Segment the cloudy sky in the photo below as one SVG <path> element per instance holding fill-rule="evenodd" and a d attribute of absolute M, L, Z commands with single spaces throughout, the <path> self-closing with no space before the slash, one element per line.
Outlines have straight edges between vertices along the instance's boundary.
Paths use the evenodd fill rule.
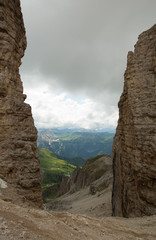
<path fill-rule="evenodd" d="M 28 46 L 26 51 L 20 71 L 22 80 L 24 85 L 24 91 L 27 95 L 27 102 L 32 105 L 32 110 L 35 121 L 36 127 L 65 127 L 99 128 L 116 127 L 118 116 L 118 109 L 117 104 L 123 88 L 123 75 L 126 67 L 127 55 L 128 51 L 133 51 L 138 35 L 149 28 L 156 23 L 156 0 L 55 0 L 21 0 L 22 9 L 27 35 Z"/>

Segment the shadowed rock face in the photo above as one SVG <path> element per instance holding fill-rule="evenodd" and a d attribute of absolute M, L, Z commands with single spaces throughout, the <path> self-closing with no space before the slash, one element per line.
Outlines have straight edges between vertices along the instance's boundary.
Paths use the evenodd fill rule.
<path fill-rule="evenodd" d="M 19 0 L 0 0 L 0 178 L 6 181 L 10 187 L 6 190 L 6 194 L 9 194 L 9 189 L 14 188 L 14 195 L 19 194 L 21 202 L 25 202 L 38 207 L 42 207 L 41 188 L 41 183 L 39 161 L 36 142 L 37 137 L 37 133 L 31 113 L 31 108 L 28 104 L 24 103 L 26 97 L 23 93 L 23 88 L 19 73 L 19 67 L 21 63 L 21 58 L 23 57 L 26 46 L 25 28 L 24 27 Z M 15 196 L 10 196 L 13 201 Z"/>
<path fill-rule="evenodd" d="M 124 89 L 119 102 L 119 119 L 116 134 L 114 138 L 113 151 L 113 168 L 114 176 L 112 200 L 113 214 L 115 216 L 125 216 L 123 217 L 149 215 L 156 214 L 156 24 L 153 27 L 139 36 L 134 52 L 128 52 L 128 59 L 125 75 Z"/>

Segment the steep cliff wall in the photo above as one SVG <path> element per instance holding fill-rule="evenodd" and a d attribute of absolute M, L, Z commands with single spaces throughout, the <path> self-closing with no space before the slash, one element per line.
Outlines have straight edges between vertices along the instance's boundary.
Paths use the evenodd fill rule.
<path fill-rule="evenodd" d="M 88 186 L 90 186 L 90 193 L 93 194 L 97 191 L 102 190 L 110 185 L 112 185 L 112 161 L 111 156 L 107 155 L 98 155 L 98 156 L 91 158 L 87 160 L 82 168 L 78 167 L 73 171 L 70 177 L 65 176 L 62 180 L 60 188 L 60 195 L 64 194 L 68 192 L 73 193 L 78 191 Z"/>
<path fill-rule="evenodd" d="M 32 116 L 30 106 L 24 102 L 26 95 L 23 94 L 23 88 L 19 73 L 19 67 L 21 63 L 21 58 L 23 57 L 26 46 L 25 28 L 24 27 L 19 0 L 0 0 L 0 178 L 6 181 L 8 185 L 8 188 L 0 189 L 1 193 L 9 194 L 9 190 L 13 189 L 11 198 L 14 202 L 15 195 L 18 194 L 21 202 L 25 202 L 32 205 L 40 207 L 42 206 L 41 191 L 40 174 L 39 161 L 36 142 L 37 137 L 37 133 Z"/>
<path fill-rule="evenodd" d="M 125 75 L 124 89 L 119 102 L 119 119 L 113 147 L 113 164 L 114 178 L 112 199 L 113 215 L 118 216 L 138 216 L 156 214 L 156 24 L 153 27 L 139 36 L 134 52 L 128 52 L 128 59 Z"/>

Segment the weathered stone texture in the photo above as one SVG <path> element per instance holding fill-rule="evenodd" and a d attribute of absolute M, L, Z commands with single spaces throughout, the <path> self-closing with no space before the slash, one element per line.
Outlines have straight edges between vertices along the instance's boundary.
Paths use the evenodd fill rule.
<path fill-rule="evenodd" d="M 30 106 L 24 102 L 26 95 L 23 94 L 23 88 L 19 73 L 19 67 L 21 63 L 21 58 L 23 57 L 26 46 L 25 28 L 24 27 L 19 0 L 0 0 L 0 177 L 15 189 L 15 193 L 19 194 L 21 201 L 29 203 L 35 206 L 42 206 L 41 191 L 41 183 L 39 161 L 36 142 L 37 137 L 37 133 L 32 116 Z"/>
<path fill-rule="evenodd" d="M 127 68 L 125 74 L 124 89 L 119 102 L 119 120 L 113 146 L 113 168 L 114 176 L 112 200 L 113 215 L 118 216 L 125 216 L 123 217 L 149 215 L 156 214 L 156 24 L 153 27 L 139 36 L 134 52 L 129 52 L 128 57 Z"/>

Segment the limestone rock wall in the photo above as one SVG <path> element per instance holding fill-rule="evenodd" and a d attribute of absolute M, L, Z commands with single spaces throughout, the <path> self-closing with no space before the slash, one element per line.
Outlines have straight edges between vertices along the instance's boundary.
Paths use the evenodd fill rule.
<path fill-rule="evenodd" d="M 153 27 L 139 36 L 134 52 L 129 52 L 128 57 L 127 68 L 125 74 L 124 88 L 119 103 L 119 119 L 116 134 L 114 138 L 113 151 L 113 169 L 114 177 L 112 199 L 113 216 L 125 216 L 123 217 L 149 215 L 156 214 L 156 24 Z"/>
<path fill-rule="evenodd" d="M 25 28 L 24 27 L 20 4 L 20 0 L 0 0 L 0 178 L 7 182 L 10 187 L 6 190 L 6 194 L 9 194 L 9 190 L 10 188 L 14 189 L 11 196 L 12 201 L 17 193 L 21 202 L 25 202 L 38 207 L 42 207 L 41 188 L 41 183 L 39 161 L 36 142 L 37 138 L 37 133 L 31 113 L 31 108 L 28 104 L 24 103 L 26 97 L 23 93 L 23 88 L 19 73 L 19 67 L 21 63 L 21 58 L 23 57 L 26 46 Z"/>

